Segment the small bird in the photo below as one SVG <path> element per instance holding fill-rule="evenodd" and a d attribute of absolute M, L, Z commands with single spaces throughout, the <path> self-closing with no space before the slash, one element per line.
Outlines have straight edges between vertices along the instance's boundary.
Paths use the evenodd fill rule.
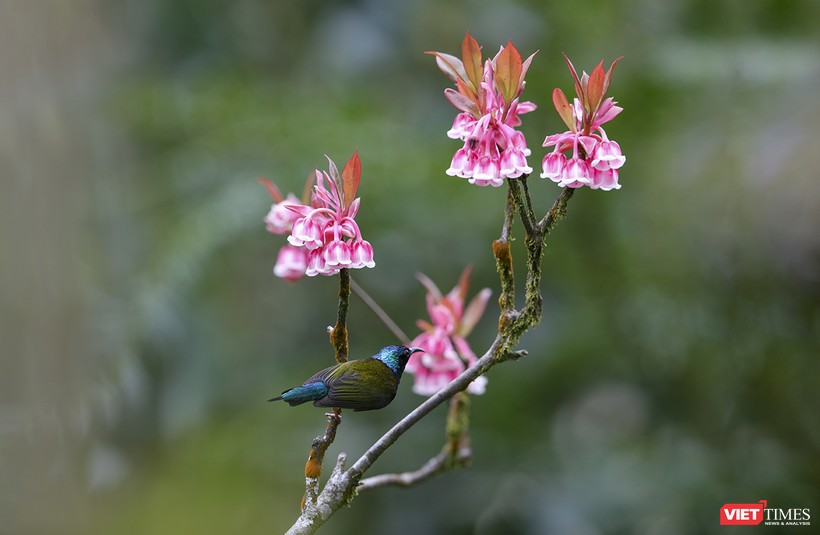
<path fill-rule="evenodd" d="M 383 348 L 370 358 L 345 362 L 322 370 L 305 381 L 302 385 L 288 389 L 279 396 L 267 401 L 285 400 L 291 407 L 312 401 L 314 406 L 352 409 L 356 411 L 363 411 L 379 409 L 389 404 L 395 397 L 402 374 L 411 355 L 417 352 L 423 352 L 422 349 L 391 345 Z"/>

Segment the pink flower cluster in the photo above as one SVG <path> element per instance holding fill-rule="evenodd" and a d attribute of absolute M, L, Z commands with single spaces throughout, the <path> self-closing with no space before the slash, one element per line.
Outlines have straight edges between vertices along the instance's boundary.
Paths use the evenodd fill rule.
<path fill-rule="evenodd" d="M 602 61 L 593 70 L 591 76 L 584 72 L 580 78 L 571 62 L 565 57 L 575 83 L 576 97 L 571 105 L 564 93 L 557 87 L 553 92 L 553 104 L 569 129 L 564 133 L 546 136 L 543 147 L 555 146 L 554 151 L 543 157 L 541 177 L 550 179 L 563 187 L 576 188 L 586 185 L 592 189 L 600 189 L 607 191 L 622 187 L 618 182 L 619 169 L 626 161 L 617 142 L 609 140 L 602 125 L 615 118 L 622 110 L 612 98 L 604 98 L 609 87 L 613 70 L 620 58 L 616 59 L 605 73 Z M 564 153 L 570 151 L 573 155 L 568 159 Z"/>
<path fill-rule="evenodd" d="M 302 203 L 291 193 L 284 199 L 275 186 L 267 181 L 263 181 L 275 202 L 265 218 L 267 230 L 275 234 L 288 234 L 288 244 L 280 249 L 274 271 L 275 275 L 290 281 L 298 280 L 303 276 L 334 275 L 344 268 L 354 269 L 375 266 L 373 249 L 370 243 L 363 239 L 355 218 L 360 205 L 360 198 L 356 197 L 361 171 L 361 165 L 358 154 L 354 153 L 341 174 L 333 162 L 329 160 L 329 172 L 316 171 L 307 181 L 306 192 L 310 192 L 310 185 L 315 181 L 310 198 L 310 204 Z"/>
<path fill-rule="evenodd" d="M 447 135 L 451 138 L 463 140 L 465 145 L 454 154 L 446 174 L 468 179 L 471 184 L 500 187 L 506 178 L 515 178 L 532 173 L 526 159 L 530 154 L 524 135 L 515 129 L 521 122 L 519 115 L 532 111 L 537 107 L 531 101 L 519 102 L 525 83 L 524 79 L 534 54 L 523 60 L 510 41 L 493 59 L 482 62 L 480 45 L 467 33 L 462 43 L 462 59 L 442 52 L 428 52 L 436 57 L 437 66 L 456 84 L 457 91 L 451 88 L 445 89 L 445 97 L 460 111 Z M 543 158 L 541 177 L 550 179 L 563 187 L 576 188 L 586 185 L 593 189 L 611 190 L 620 188 L 618 170 L 626 161 L 618 143 L 608 139 L 602 125 L 615 118 L 622 110 L 611 97 L 605 98 L 614 68 L 620 58 L 616 59 L 606 72 L 601 61 L 589 75 L 584 72 L 580 78 L 570 60 L 564 56 L 573 77 L 577 96 L 571 104 L 561 89 L 555 88 L 552 96 L 555 107 L 569 129 L 565 133 L 547 136 L 542 146 L 555 148 Z"/>
<path fill-rule="evenodd" d="M 531 152 L 527 147 L 524 135 L 514 128 L 522 124 L 519 115 L 533 111 L 537 108 L 531 101 L 519 102 L 519 97 L 525 86 L 524 78 L 534 55 L 523 61 L 519 52 L 510 41 L 493 59 L 482 62 L 480 46 L 468 33 L 462 44 L 462 59 L 441 52 L 428 52 L 436 56 L 438 67 L 456 83 L 458 91 L 449 88 L 445 90 L 445 97 L 460 111 L 447 135 L 451 138 L 464 141 L 463 147 L 456 152 L 446 173 L 451 176 L 467 178 L 472 185 L 501 187 L 504 178 L 514 178 L 532 172 L 532 168 L 528 166 L 526 158 Z"/>
<path fill-rule="evenodd" d="M 432 324 L 420 319 L 417 324 L 423 331 L 409 345 L 422 348 L 425 352 L 412 355 L 405 369 L 414 376 L 413 392 L 426 396 L 434 394 L 453 380 L 469 366 L 476 362 L 477 358 L 466 339 L 483 314 L 491 294 L 490 289 L 486 288 L 480 292 L 465 306 L 471 268 L 467 267 L 462 274 L 458 285 L 444 296 L 433 281 L 421 274 L 416 275 L 427 290 L 426 301 Z M 482 376 L 473 381 L 466 390 L 474 394 L 484 394 L 487 379 Z"/>

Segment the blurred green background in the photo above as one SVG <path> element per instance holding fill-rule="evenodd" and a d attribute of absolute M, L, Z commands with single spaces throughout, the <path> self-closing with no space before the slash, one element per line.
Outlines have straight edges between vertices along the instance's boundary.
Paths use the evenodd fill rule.
<path fill-rule="evenodd" d="M 327 524 L 322 533 L 571 534 L 715 534 L 721 504 L 768 500 L 771 507 L 808 507 L 820 526 L 820 268 L 820 155 L 816 133 L 820 115 L 820 4 L 812 0 L 630 1 L 405 1 L 2 0 L 0 10 L 0 534 L 254 534 L 283 532 L 296 517 L 309 443 L 326 425 L 320 409 L 264 404 L 264 400 L 333 361 L 324 328 L 334 320 L 336 279 L 320 277 L 289 285 L 270 273 L 283 238 L 266 234 L 262 220 L 271 202 L 256 177 L 269 177 L 285 191 L 301 191 L 307 172 L 325 165 L 324 153 L 342 165 L 357 148 L 363 163 L 359 225 L 376 250 L 377 268 L 353 274 L 412 337 L 425 314 L 423 289 L 413 276 L 419 270 L 449 290 L 466 264 L 475 263 L 472 292 L 497 285 L 490 245 L 500 230 L 504 193 L 443 175 L 458 144 L 445 136 L 455 112 L 441 95 L 448 82 L 423 50 L 456 52 L 467 29 L 491 52 L 511 38 L 524 55 L 538 49 L 524 96 L 540 106 L 523 121 L 537 168 L 542 136 L 562 128 L 548 98 L 553 87 L 572 89 L 560 52 L 588 71 L 599 60 L 623 56 L 610 91 L 626 110 L 608 129 L 627 155 L 619 192 L 579 191 L 549 242 L 545 262 L 545 320 L 522 341 L 531 357 L 490 371 L 487 395 L 472 399 L 473 466 L 408 490 L 387 489 L 362 495 Z M 346 415 L 328 459 L 343 451 L 355 457 L 420 400 L 407 380 L 393 404 L 380 412 Z M 439 408 L 376 463 L 373 473 L 414 469 L 441 448 L 445 411 Z M 394 337 L 355 299 L 349 314 L 353 355 L 369 355 Z M 494 301 L 470 341 L 479 353 L 493 339 L 497 310 Z M 558 187 L 534 177 L 530 188 L 541 212 L 558 196 Z"/>

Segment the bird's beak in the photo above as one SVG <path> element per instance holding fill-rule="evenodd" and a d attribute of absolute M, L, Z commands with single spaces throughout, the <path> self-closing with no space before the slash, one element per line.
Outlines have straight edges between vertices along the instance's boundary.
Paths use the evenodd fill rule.
<path fill-rule="evenodd" d="M 409 348 L 410 352 L 410 356 L 411 355 L 418 352 L 425 352 L 425 350 L 421 348 L 417 347 L 411 347 L 413 348 Z"/>

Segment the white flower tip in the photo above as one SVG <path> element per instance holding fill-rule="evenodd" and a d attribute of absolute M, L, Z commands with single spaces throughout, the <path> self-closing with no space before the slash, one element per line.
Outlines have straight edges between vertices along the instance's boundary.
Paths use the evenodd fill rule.
<path fill-rule="evenodd" d="M 508 178 L 515 178 L 520 177 L 524 170 L 522 169 L 517 169 L 514 167 L 510 167 L 512 168 L 501 169 L 500 172 L 501 175 Z"/>

